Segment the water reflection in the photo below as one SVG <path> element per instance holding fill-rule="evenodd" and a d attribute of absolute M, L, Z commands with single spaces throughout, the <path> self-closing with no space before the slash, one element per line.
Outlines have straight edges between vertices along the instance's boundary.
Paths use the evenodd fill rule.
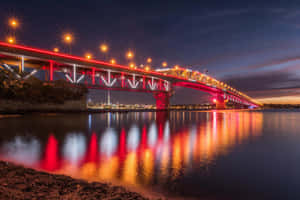
<path fill-rule="evenodd" d="M 2 157 L 7 160 L 14 161 L 18 161 L 23 163 L 27 165 L 34 166 L 39 162 L 40 156 L 39 154 L 41 150 L 41 145 L 37 139 L 33 138 L 28 139 L 24 137 L 20 136 L 16 136 L 12 141 L 7 142 L 3 144 L 2 148 L 2 152 L 6 152 L 5 153 Z"/>
<path fill-rule="evenodd" d="M 251 137 L 256 137 L 262 133 L 263 113 L 253 112 L 172 112 L 169 116 L 165 113 L 148 113 L 118 114 L 104 114 L 86 115 L 87 119 L 82 121 L 86 123 L 86 129 L 61 133 L 49 132 L 46 141 L 41 135 L 39 140 L 36 135 L 28 135 L 29 139 L 17 136 L 12 139 L 3 140 L 1 144 L 1 158 L 24 164 L 28 166 L 53 172 L 62 173 L 82 178 L 96 180 L 113 180 L 135 185 L 163 184 L 173 180 L 180 176 L 184 176 L 187 170 L 192 170 L 202 166 L 209 168 L 218 156 L 225 155 L 236 145 L 242 143 Z"/>

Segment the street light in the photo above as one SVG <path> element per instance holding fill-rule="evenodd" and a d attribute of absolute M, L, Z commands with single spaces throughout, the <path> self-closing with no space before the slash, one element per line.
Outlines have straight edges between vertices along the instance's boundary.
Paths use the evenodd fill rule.
<path fill-rule="evenodd" d="M 174 67 L 175 70 L 178 70 L 179 68 L 178 64 L 177 66 L 176 64 Z"/>
<path fill-rule="evenodd" d="M 59 52 L 59 48 L 55 47 L 54 49 L 53 47 L 53 51 L 57 53 Z"/>
<path fill-rule="evenodd" d="M 73 34 L 67 33 L 63 35 L 63 41 L 68 45 L 69 49 L 69 53 L 71 54 L 71 44 L 72 44 L 74 39 L 72 35 Z"/>
<path fill-rule="evenodd" d="M 135 64 L 133 63 L 131 63 L 129 64 L 130 68 L 135 68 Z"/>
<path fill-rule="evenodd" d="M 10 19 L 9 20 L 9 26 L 13 28 L 17 28 L 19 25 L 19 23 L 17 19 L 13 18 L 12 18 Z"/>
<path fill-rule="evenodd" d="M 89 53 L 86 53 L 85 56 L 86 59 L 91 59 L 92 57 L 93 56 Z"/>
<path fill-rule="evenodd" d="M 132 51 L 128 51 L 126 55 L 126 56 L 128 59 L 132 59 L 134 57 L 134 53 Z"/>
<path fill-rule="evenodd" d="M 64 42 L 68 44 L 72 43 L 73 39 L 73 36 L 71 34 L 67 33 L 64 35 Z"/>
<path fill-rule="evenodd" d="M 16 41 L 14 37 L 10 36 L 8 37 L 7 38 L 7 42 L 11 44 L 14 44 Z"/>
<path fill-rule="evenodd" d="M 152 61 L 153 60 L 149 57 L 148 59 L 147 57 L 147 63 L 151 63 Z"/>
<path fill-rule="evenodd" d="M 108 46 L 105 44 L 101 44 L 100 47 L 101 52 L 106 53 L 108 50 Z"/>
<path fill-rule="evenodd" d="M 148 66 L 146 66 L 145 69 L 146 71 L 150 71 L 150 67 Z"/>
<path fill-rule="evenodd" d="M 115 64 L 116 62 L 116 60 L 115 59 L 111 59 L 110 62 L 111 64 Z"/>
<path fill-rule="evenodd" d="M 167 62 L 163 61 L 165 62 L 162 62 L 162 66 L 165 67 L 167 67 Z"/>

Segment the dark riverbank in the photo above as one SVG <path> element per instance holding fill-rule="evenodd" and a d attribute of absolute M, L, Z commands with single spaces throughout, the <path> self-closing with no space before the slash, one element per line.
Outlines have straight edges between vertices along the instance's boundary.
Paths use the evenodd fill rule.
<path fill-rule="evenodd" d="M 9 163 L 0 160 L 0 199 L 12 199 L 17 200 L 32 199 L 62 199 L 66 200 L 99 199 L 115 199 L 113 200 L 121 199 L 125 199 L 146 200 L 147 198 L 135 192 L 131 192 L 124 188 L 119 186 L 114 186 L 105 183 L 93 182 L 90 183 L 86 181 L 74 179 L 70 177 L 62 175 L 56 175 L 38 171 Z"/>
<path fill-rule="evenodd" d="M 10 100 L 0 100 L 0 114 L 4 115 L 9 114 L 19 114 L 42 113 L 95 113 L 116 112 L 120 113 L 129 112 L 145 112 L 168 111 L 196 111 L 211 110 L 203 108 L 194 109 L 172 108 L 166 110 L 148 109 L 150 108 L 142 109 L 95 109 L 87 108 L 85 100 L 82 99 L 80 100 L 67 101 L 61 104 L 53 103 L 38 103 L 32 104 L 32 103 Z"/>

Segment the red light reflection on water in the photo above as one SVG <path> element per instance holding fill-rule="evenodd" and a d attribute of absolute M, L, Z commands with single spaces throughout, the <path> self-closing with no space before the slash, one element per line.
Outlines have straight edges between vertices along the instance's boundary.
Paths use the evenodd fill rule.
<path fill-rule="evenodd" d="M 80 164 L 72 167 L 76 170 L 70 170 L 69 163 L 63 156 L 59 156 L 59 149 L 58 142 L 54 135 L 51 133 L 45 147 L 45 152 L 42 159 L 40 168 L 49 171 L 62 173 L 76 177 L 91 180 L 114 180 L 132 184 L 146 184 L 155 179 L 163 181 L 169 177 L 176 178 L 186 166 L 201 165 L 208 165 L 220 154 L 227 154 L 232 146 L 245 140 L 251 136 L 255 136 L 261 133 L 263 117 L 261 113 L 237 112 L 212 112 L 206 115 L 206 121 L 190 126 L 183 126 L 176 129 L 172 126 L 173 133 L 166 118 L 158 117 L 156 123 L 153 123 L 148 126 L 144 125 L 140 128 L 135 125 L 131 128 L 131 132 L 124 128 L 121 128 L 120 133 L 116 133 L 117 137 L 99 137 L 99 133 L 93 132 L 87 144 L 87 149 L 82 150 L 83 154 L 78 158 Z M 117 144 L 116 151 L 104 155 L 103 146 L 104 143 L 106 149 L 113 149 L 108 146 Z M 175 121 L 172 125 L 180 119 L 176 119 L 180 114 L 174 112 Z M 80 148 L 86 148 L 84 144 Z M 60 142 L 60 144 L 65 144 L 65 142 Z M 102 141 L 106 139 L 110 141 Z"/>
<path fill-rule="evenodd" d="M 46 145 L 43 159 L 41 163 L 41 168 L 46 170 L 51 171 L 57 170 L 60 166 L 60 160 L 58 154 L 58 142 L 54 135 L 52 134 L 50 134 Z"/>

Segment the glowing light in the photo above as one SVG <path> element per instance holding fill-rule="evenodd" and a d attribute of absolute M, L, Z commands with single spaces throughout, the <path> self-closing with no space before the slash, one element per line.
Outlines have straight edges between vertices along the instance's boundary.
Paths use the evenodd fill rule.
<path fill-rule="evenodd" d="M 128 51 L 126 55 L 128 59 L 132 59 L 134 57 L 134 53 L 130 51 Z"/>
<path fill-rule="evenodd" d="M 52 134 L 50 134 L 50 135 L 47 142 L 44 155 L 44 160 L 43 158 L 42 165 L 43 169 L 50 170 L 48 171 L 53 171 L 57 169 L 58 169 L 59 165 L 58 147 L 58 142 L 54 135 Z"/>
<path fill-rule="evenodd" d="M 93 56 L 89 53 L 86 53 L 85 56 L 86 59 L 91 59 L 92 57 Z"/>
<path fill-rule="evenodd" d="M 110 62 L 111 64 L 115 64 L 116 62 L 116 60 L 115 59 L 111 59 Z"/>
<path fill-rule="evenodd" d="M 129 131 L 128 134 L 128 136 L 127 149 L 131 151 L 135 151 L 137 148 L 139 144 L 140 138 L 139 134 L 139 130 L 137 126 L 135 125 L 133 125 Z"/>
<path fill-rule="evenodd" d="M 104 53 L 108 51 L 108 46 L 105 44 L 101 44 L 100 47 L 101 52 L 103 52 Z"/>
<path fill-rule="evenodd" d="M 155 143 L 156 145 L 157 137 L 157 128 L 155 124 L 156 123 L 152 123 L 149 129 L 148 138 L 148 143 L 149 147 L 154 147 Z"/>
<path fill-rule="evenodd" d="M 105 155 L 105 156 L 110 157 L 116 152 L 118 140 L 116 132 L 113 128 L 108 128 L 103 134 L 101 139 L 100 142 L 100 152 Z"/>
<path fill-rule="evenodd" d="M 177 66 L 176 64 L 174 67 L 175 70 L 178 70 L 179 68 L 178 64 Z"/>
<path fill-rule="evenodd" d="M 146 71 L 150 71 L 150 67 L 148 66 L 146 66 L 145 69 Z"/>
<path fill-rule="evenodd" d="M 7 38 L 7 42 L 11 44 L 14 44 L 16 41 L 14 37 L 11 36 Z"/>
<path fill-rule="evenodd" d="M 19 25 L 19 23 L 17 19 L 13 18 L 9 20 L 9 25 L 13 28 L 17 28 Z"/>
<path fill-rule="evenodd" d="M 148 59 L 147 57 L 147 63 L 151 63 L 152 61 L 153 60 L 149 57 Z"/>
<path fill-rule="evenodd" d="M 59 53 L 59 48 L 56 47 L 52 50 L 57 53 L 58 51 Z"/>
<path fill-rule="evenodd" d="M 16 136 L 12 141 L 5 143 L 3 143 L 1 150 L 1 151 L 6 152 L 5 154 L 5 158 L 19 163 L 25 163 L 23 164 L 34 166 L 34 165 L 39 163 L 40 154 L 41 150 L 41 145 L 39 141 L 33 138 L 28 138 L 30 139 L 20 136 Z"/>
<path fill-rule="evenodd" d="M 167 67 L 168 63 L 167 65 L 167 62 L 163 61 L 165 62 L 162 62 L 162 66 L 164 67 Z"/>
<path fill-rule="evenodd" d="M 217 103 L 217 99 L 215 98 L 213 98 L 213 103 Z"/>
<path fill-rule="evenodd" d="M 73 164 L 78 164 L 80 160 L 84 155 L 86 151 L 86 142 L 85 138 L 83 134 L 79 134 L 71 133 L 73 134 L 68 134 L 65 140 L 65 142 L 63 148 L 63 153 L 64 159 L 68 161 Z"/>
<path fill-rule="evenodd" d="M 70 33 L 66 33 L 66 35 L 65 33 L 63 37 L 64 41 L 65 42 L 69 44 L 73 42 L 73 37 Z"/>
<path fill-rule="evenodd" d="M 135 68 L 135 64 L 133 63 L 131 63 L 129 64 L 130 68 Z"/>

